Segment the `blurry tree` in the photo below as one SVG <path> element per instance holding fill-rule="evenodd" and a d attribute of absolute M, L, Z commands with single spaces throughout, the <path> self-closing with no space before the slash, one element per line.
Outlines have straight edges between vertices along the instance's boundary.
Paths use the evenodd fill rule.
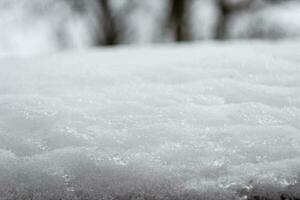
<path fill-rule="evenodd" d="M 96 43 L 98 45 L 115 45 L 119 43 L 121 39 L 121 37 L 123 26 L 121 19 L 118 19 L 117 15 L 113 13 L 113 11 L 109 0 L 98 0 L 98 11 L 97 15 L 99 24 L 99 29 L 101 29 L 101 34 L 99 33 L 97 34 Z"/>
<path fill-rule="evenodd" d="M 98 22 L 99 24 L 99 29 L 97 34 L 96 35 L 96 42 L 95 40 L 96 45 L 101 45 L 108 46 L 120 44 L 124 38 L 124 34 L 127 28 L 125 23 L 126 19 L 131 12 L 135 7 L 135 1 L 131 0 L 127 0 L 121 8 L 122 9 L 115 10 L 113 5 L 113 1 L 111 0 L 96 0 L 97 2 L 97 14 L 96 12 Z"/>
<path fill-rule="evenodd" d="M 230 19 L 235 12 L 240 11 L 249 7 L 250 5 L 254 0 L 242 0 L 238 1 L 228 0 L 217 0 L 217 6 L 218 14 L 216 26 L 215 34 L 214 38 L 218 40 L 222 40 L 226 39 L 228 30 L 228 26 L 230 21 Z"/>
<path fill-rule="evenodd" d="M 83 14 L 89 11 L 88 8 L 89 3 L 85 1 L 79 0 L 68 0 L 65 2 L 69 3 L 73 11 L 79 14 Z"/>
<path fill-rule="evenodd" d="M 237 12 L 241 12 L 241 11 L 249 9 L 251 5 L 256 4 L 255 9 L 257 9 L 262 8 L 271 4 L 281 3 L 291 1 L 293 0 L 216 0 L 216 5 L 218 13 L 218 14 L 215 31 L 214 39 L 219 40 L 223 40 L 228 38 L 228 31 L 230 20 Z M 277 38 L 284 34 L 284 33 L 278 31 L 277 30 L 275 34 L 271 34 L 267 37 L 273 38 Z M 260 35 L 260 31 L 262 30 L 252 30 L 255 34 L 248 37 L 257 37 L 261 38 Z M 256 28 L 254 27 L 252 26 L 252 28 Z"/>
<path fill-rule="evenodd" d="M 190 8 L 192 0 L 169 0 L 168 5 L 168 10 L 166 26 L 168 30 L 170 30 L 173 36 L 175 41 L 178 42 L 191 40 L 191 31 L 189 26 L 190 22 Z"/>
<path fill-rule="evenodd" d="M 72 9 L 73 12 L 79 14 L 83 17 L 88 13 L 92 22 L 86 27 L 91 29 L 90 32 L 92 36 L 88 36 L 93 39 L 93 45 L 106 46 L 117 45 L 121 43 L 131 42 L 136 40 L 129 41 L 128 37 L 135 37 L 137 31 L 132 24 L 139 23 L 138 19 L 131 20 L 137 16 L 136 13 L 143 12 L 148 9 L 147 4 L 155 3 L 154 1 L 150 3 L 145 0 L 93 0 L 89 1 L 75 0 L 64 0 Z M 161 26 L 156 32 L 166 34 L 176 42 L 189 41 L 194 39 L 195 33 L 192 25 L 195 21 L 195 12 L 199 12 L 192 8 L 196 0 L 167 0 L 158 2 L 159 7 L 167 9 L 163 14 L 160 10 L 150 15 L 154 20 L 163 17 L 163 31 Z M 223 40 L 229 38 L 229 26 L 232 19 L 241 11 L 252 9 L 251 13 L 257 9 L 269 6 L 276 3 L 291 1 L 292 0 L 214 0 L 217 10 L 216 26 L 211 37 L 218 40 Z M 64 47 L 69 47 L 69 34 L 66 23 L 73 19 L 69 19 L 58 21 L 56 26 L 58 42 Z M 259 30 L 256 22 L 248 29 L 252 29 L 246 37 L 274 37 L 278 38 L 284 36 L 282 31 L 273 31 L 275 36 L 271 36 L 269 32 Z M 155 26 L 156 24 L 146 22 L 144 26 L 139 26 L 147 32 L 146 26 Z M 54 2 L 63 2 L 58 0 L 50 0 Z M 155 35 L 156 38 L 161 38 L 161 35 Z M 204 0 L 197 0 L 199 2 L 205 3 Z M 260 19 L 262 26 L 264 26 L 263 21 Z M 139 12 L 131 12 L 134 10 Z"/>

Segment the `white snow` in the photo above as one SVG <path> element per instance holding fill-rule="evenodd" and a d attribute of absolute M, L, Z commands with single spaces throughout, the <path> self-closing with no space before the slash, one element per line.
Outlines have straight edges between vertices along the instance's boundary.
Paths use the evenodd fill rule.
<path fill-rule="evenodd" d="M 171 46 L 137 47 L 81 51 L 31 58 L 1 58 L 0 63 L 0 199 L 157 199 L 233 199 L 252 198 L 264 195 L 274 199 L 286 194 L 299 197 L 300 151 L 300 42 L 295 41 L 276 43 L 266 43 L 254 41 L 250 44 L 244 43 L 208 43 Z"/>

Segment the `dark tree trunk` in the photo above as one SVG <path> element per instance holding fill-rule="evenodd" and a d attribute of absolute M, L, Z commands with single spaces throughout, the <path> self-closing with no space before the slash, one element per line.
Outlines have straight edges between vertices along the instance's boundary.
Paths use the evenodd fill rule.
<path fill-rule="evenodd" d="M 229 21 L 230 16 L 232 11 L 230 7 L 227 3 L 226 0 L 218 0 L 217 4 L 219 13 L 218 17 L 217 22 L 215 33 L 215 39 L 220 40 L 224 40 L 226 37 L 227 29 Z"/>
<path fill-rule="evenodd" d="M 215 39 L 218 40 L 223 40 L 227 38 L 229 21 L 230 21 L 230 17 L 237 11 L 239 11 L 248 8 L 253 1 L 254 0 L 241 0 L 240 2 L 236 3 L 230 3 L 230 1 L 226 0 L 217 0 L 217 6 L 219 13 L 219 15 L 217 21 L 215 33 Z"/>
<path fill-rule="evenodd" d="M 174 35 L 174 40 L 178 42 L 191 40 L 190 39 L 189 20 L 189 11 L 188 11 L 191 0 L 169 0 L 169 7 L 170 5 L 169 11 L 169 15 L 167 25 L 171 30 Z"/>
<path fill-rule="evenodd" d="M 97 45 L 104 45 L 109 46 L 118 44 L 120 41 L 120 31 L 116 20 L 117 20 L 113 14 L 109 1 L 110 0 L 98 0 L 99 8 L 99 16 L 101 16 L 99 22 L 99 26 L 101 30 L 103 36 L 99 36 L 97 40 Z"/>

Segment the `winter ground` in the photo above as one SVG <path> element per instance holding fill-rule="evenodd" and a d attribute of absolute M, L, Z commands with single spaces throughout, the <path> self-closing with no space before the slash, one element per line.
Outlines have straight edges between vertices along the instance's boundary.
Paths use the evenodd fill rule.
<path fill-rule="evenodd" d="M 0 64 L 0 200 L 24 200 L 28 199 L 43 200 L 69 199 L 75 200 L 124 199 L 277 199 L 300 198 L 300 104 L 300 42 L 291 41 L 279 43 L 264 43 L 260 42 L 219 44 L 209 43 L 177 46 L 137 47 L 73 52 L 33 58 L 1 58 Z"/>

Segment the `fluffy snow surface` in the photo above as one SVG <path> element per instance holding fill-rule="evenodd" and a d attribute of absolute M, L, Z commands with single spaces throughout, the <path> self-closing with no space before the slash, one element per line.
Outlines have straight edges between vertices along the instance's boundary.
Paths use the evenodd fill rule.
<path fill-rule="evenodd" d="M 207 43 L 176 46 L 138 47 L 109 49 L 64 53 L 33 58 L 1 58 L 0 65 L 0 200 L 46 200 L 153 199 L 300 199 L 300 114 L 300 43 L 291 41 L 279 43 Z"/>

